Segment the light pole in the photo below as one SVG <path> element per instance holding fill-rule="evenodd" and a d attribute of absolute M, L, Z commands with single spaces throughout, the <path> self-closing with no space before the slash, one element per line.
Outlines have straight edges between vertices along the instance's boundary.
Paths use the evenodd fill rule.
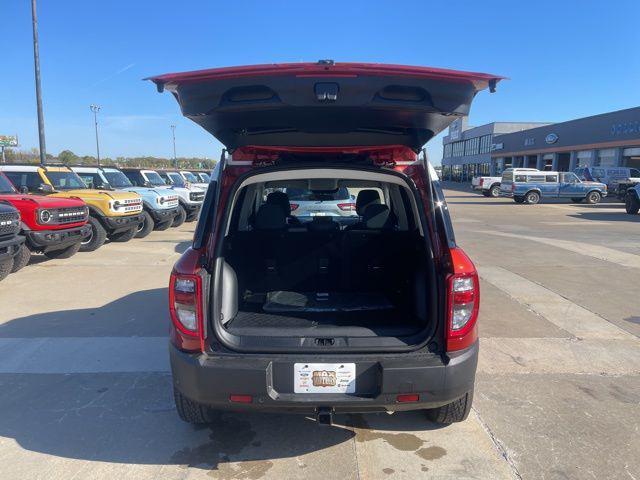
<path fill-rule="evenodd" d="M 44 119 L 42 103 L 41 84 L 40 72 L 39 49 L 38 36 L 37 17 L 36 0 L 31 0 L 32 12 L 33 45 L 34 53 L 35 85 L 36 90 L 37 112 L 38 124 L 39 146 L 40 165 L 45 165 L 46 161 L 46 150 L 44 124 Z"/>
<path fill-rule="evenodd" d="M 177 158 L 176 153 L 175 131 L 176 127 L 175 125 L 171 125 L 170 127 L 172 131 L 173 148 L 173 152 L 174 168 L 178 168 Z"/>
<path fill-rule="evenodd" d="M 97 159 L 97 165 L 100 166 L 100 154 L 99 145 L 98 128 L 97 115 L 101 108 L 100 106 L 95 104 L 91 104 L 89 107 L 91 111 L 92 111 L 94 115 L 95 135 L 96 139 Z"/>

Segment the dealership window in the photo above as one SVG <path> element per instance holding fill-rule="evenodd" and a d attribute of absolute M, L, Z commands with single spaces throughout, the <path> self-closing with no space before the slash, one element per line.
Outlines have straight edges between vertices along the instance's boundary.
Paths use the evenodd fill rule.
<path fill-rule="evenodd" d="M 464 154 L 464 141 L 460 141 L 458 142 L 454 142 L 452 145 L 452 156 L 455 157 L 462 157 Z"/>
<path fill-rule="evenodd" d="M 444 150 L 443 154 L 444 158 L 448 158 L 451 157 L 452 149 L 452 144 L 450 143 L 445 145 L 444 146 Z"/>
<path fill-rule="evenodd" d="M 588 167 L 592 165 L 592 151 L 590 150 L 587 150 L 583 151 L 579 151 L 576 153 L 577 161 L 577 166 L 580 167 Z"/>
<path fill-rule="evenodd" d="M 485 135 L 481 137 L 479 137 L 479 152 L 480 154 L 489 153 L 491 150 L 492 139 L 492 135 Z"/>
<path fill-rule="evenodd" d="M 598 151 L 598 166 L 607 167 L 616 167 L 616 149 L 603 149 Z"/>
<path fill-rule="evenodd" d="M 473 138 L 467 139 L 465 142 L 465 149 L 464 154 L 465 156 L 472 155 L 476 155 L 478 154 L 479 144 L 479 137 L 475 137 Z"/>

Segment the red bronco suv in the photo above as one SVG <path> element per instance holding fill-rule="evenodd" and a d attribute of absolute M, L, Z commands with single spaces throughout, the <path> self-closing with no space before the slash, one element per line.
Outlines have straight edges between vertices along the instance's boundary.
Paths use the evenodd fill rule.
<path fill-rule="evenodd" d="M 15 257 L 12 272 L 16 272 L 28 264 L 31 254 L 35 252 L 42 253 L 49 258 L 69 258 L 79 250 L 82 240 L 90 235 L 92 229 L 87 225 L 88 209 L 84 201 L 76 199 L 59 198 L 27 194 L 20 194 L 4 174 L 0 171 L 0 200 L 13 205 L 21 214 L 21 233 L 26 239 Z"/>
<path fill-rule="evenodd" d="M 398 411 L 424 409 L 431 420 L 445 424 L 465 420 L 471 407 L 478 351 L 479 282 L 474 264 L 456 244 L 446 204 L 435 171 L 420 154 L 423 145 L 457 118 L 468 114 L 474 95 L 488 87 L 493 91 L 500 76 L 421 67 L 318 62 L 225 68 L 152 77 L 159 91 L 168 90 L 177 98 L 183 113 L 222 142 L 227 150 L 214 170 L 192 244 L 177 263 L 170 278 L 171 359 L 176 407 L 183 420 L 194 423 L 208 422 L 214 409 L 287 411 L 315 415 L 320 423 L 331 423 L 334 412 Z M 344 203 L 354 215 L 333 215 L 321 204 L 344 197 L 344 188 L 350 193 Z M 304 215 L 294 214 L 300 201 L 305 201 Z"/>

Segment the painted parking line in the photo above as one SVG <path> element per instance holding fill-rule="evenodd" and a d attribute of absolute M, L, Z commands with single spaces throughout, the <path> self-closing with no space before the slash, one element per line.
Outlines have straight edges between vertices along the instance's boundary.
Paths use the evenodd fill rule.
<path fill-rule="evenodd" d="M 485 230 L 475 230 L 475 232 L 485 234 L 531 241 L 548 245 L 576 253 L 623 266 L 640 269 L 640 256 L 606 247 L 591 244 L 583 242 L 572 241 L 526 235 Z"/>
<path fill-rule="evenodd" d="M 0 373 L 23 374 L 56 374 L 101 373 L 153 372 L 169 372 L 168 351 L 168 341 L 167 337 L 52 337 L 45 338 L 0 338 Z"/>
<path fill-rule="evenodd" d="M 490 283 L 507 294 L 519 303 L 535 312 L 562 329 L 580 338 L 636 339 L 635 336 L 625 331 L 592 312 L 570 301 L 547 288 L 501 267 L 491 266 L 478 266 L 478 270 L 482 279 Z"/>

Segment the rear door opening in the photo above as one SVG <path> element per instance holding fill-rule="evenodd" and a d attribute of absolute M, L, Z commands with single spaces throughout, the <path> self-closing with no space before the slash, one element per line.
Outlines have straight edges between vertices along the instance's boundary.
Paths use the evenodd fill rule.
<path fill-rule="evenodd" d="M 399 350 L 412 349 L 423 344 L 432 336 L 436 326 L 435 278 L 429 241 L 424 234 L 421 209 L 414 192 L 403 175 L 380 169 L 319 168 L 263 169 L 241 181 L 230 200 L 230 207 L 221 227 L 224 231 L 216 262 L 212 307 L 215 332 L 232 349 L 254 351 L 297 351 L 329 348 L 333 350 Z M 346 214 L 314 206 L 325 204 L 340 204 L 352 204 Z M 302 201 L 312 204 L 298 212 Z"/>

